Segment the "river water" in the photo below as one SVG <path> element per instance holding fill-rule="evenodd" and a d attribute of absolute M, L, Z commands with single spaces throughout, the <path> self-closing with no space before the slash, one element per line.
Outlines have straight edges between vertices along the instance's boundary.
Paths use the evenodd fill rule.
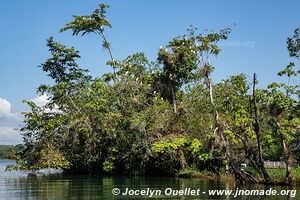
<path fill-rule="evenodd" d="M 10 172 L 5 172 L 5 166 L 14 162 L 6 160 L 0 160 L 0 200 L 40 200 L 44 199 L 51 200 L 82 200 L 111 199 L 202 199 L 200 200 L 219 199 L 224 200 L 228 199 L 243 200 L 252 199 L 267 200 L 283 200 L 300 199 L 300 187 L 274 186 L 252 185 L 236 185 L 232 182 L 223 182 L 214 180 L 194 178 L 177 178 L 155 177 L 110 177 L 88 176 L 70 176 L 59 174 L 38 174 L 32 175 L 26 172 L 18 172 L 14 171 Z M 223 195 L 219 193 L 223 192 Z M 218 191 L 219 195 L 216 194 Z"/>

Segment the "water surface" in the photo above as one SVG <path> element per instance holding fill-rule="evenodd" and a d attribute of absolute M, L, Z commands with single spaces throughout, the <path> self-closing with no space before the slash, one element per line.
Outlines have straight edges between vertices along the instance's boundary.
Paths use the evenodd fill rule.
<path fill-rule="evenodd" d="M 153 177 L 110 177 L 88 176 L 70 176 L 59 174 L 44 175 L 42 174 L 31 175 L 26 172 L 5 172 L 5 166 L 14 162 L 7 160 L 0 160 L 0 200 L 40 200 L 44 199 L 55 200 L 79 200 L 114 199 L 202 199 L 206 200 L 213 199 L 230 199 L 243 200 L 252 199 L 269 200 L 300 199 L 300 194 L 294 194 L 293 197 L 286 195 L 270 195 L 250 196 L 242 195 L 235 197 L 233 192 L 231 195 L 215 195 L 213 196 L 208 194 L 209 190 L 233 190 L 234 193 L 237 188 L 248 190 L 273 190 L 279 191 L 286 190 L 300 190 L 299 187 L 276 186 L 250 185 L 239 186 L 229 182 L 222 182 L 214 180 L 190 178 L 183 179 L 179 178 Z M 198 195 L 191 195 L 191 190 L 200 190 Z M 151 196 L 151 191 L 156 192 L 156 195 Z M 112 191 L 116 193 L 120 192 L 120 195 L 114 195 Z M 125 192 L 131 190 L 131 195 Z M 180 195 L 180 190 L 185 193 Z M 168 195 L 172 191 L 174 195 Z M 136 195 L 138 193 L 141 195 Z"/>

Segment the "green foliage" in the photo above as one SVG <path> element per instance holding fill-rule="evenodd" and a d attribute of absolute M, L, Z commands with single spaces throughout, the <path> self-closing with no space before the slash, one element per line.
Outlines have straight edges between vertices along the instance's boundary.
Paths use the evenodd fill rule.
<path fill-rule="evenodd" d="M 85 79 L 81 81 L 86 81 L 84 80 L 91 78 L 88 76 L 84 74 L 88 71 L 87 70 L 83 70 L 78 68 L 78 64 L 77 64 L 75 59 L 80 58 L 79 53 L 80 52 L 76 50 L 72 47 L 73 48 L 68 48 L 65 46 L 54 41 L 52 36 L 47 41 L 47 45 L 49 48 L 49 52 L 51 53 L 52 57 L 46 60 L 46 62 L 42 64 L 41 65 L 42 70 L 49 73 L 48 75 L 57 83 L 67 82 L 71 82 L 75 80 L 81 80 L 79 79 L 84 78 Z"/>
<path fill-rule="evenodd" d="M 287 41 L 287 47 L 291 58 L 292 57 L 299 58 L 300 54 L 300 29 L 298 28 L 294 30 L 294 34 L 293 36 L 288 38 Z"/>
<path fill-rule="evenodd" d="M 15 154 L 18 152 L 19 152 L 23 149 L 23 145 L 19 144 L 17 145 L 0 145 L 0 159 L 13 159 Z"/>
<path fill-rule="evenodd" d="M 49 144 L 41 150 L 39 154 L 40 159 L 39 159 L 38 163 L 37 168 L 47 168 L 62 169 L 66 169 L 70 168 L 70 162 L 66 160 L 66 158 L 51 144 Z M 32 167 L 29 169 L 33 169 Z"/>
<path fill-rule="evenodd" d="M 194 38 L 187 38 L 184 36 L 175 38 L 168 44 L 166 48 L 162 48 L 159 50 L 158 59 L 159 63 L 163 64 L 163 68 L 160 72 L 159 76 L 162 82 L 167 82 L 164 84 L 169 84 L 173 85 L 177 88 L 190 81 L 193 79 L 193 70 L 195 70 L 197 66 L 196 63 L 196 48 Z M 169 47 L 172 50 L 168 50 Z"/>
<path fill-rule="evenodd" d="M 109 6 L 104 4 L 100 4 L 98 8 L 90 15 L 84 16 L 79 16 L 73 15 L 74 21 L 70 22 L 65 25 L 65 27 L 60 30 L 62 32 L 70 29 L 73 31 L 73 35 L 77 35 L 81 33 L 83 35 L 87 33 L 96 32 L 102 33 L 104 31 L 104 27 L 106 26 L 111 28 L 111 25 L 106 18 L 105 13 L 106 15 L 106 8 L 109 8 Z"/>
<path fill-rule="evenodd" d="M 169 154 L 172 150 L 176 150 L 183 146 L 187 143 L 187 140 L 185 138 L 179 137 L 174 139 L 170 142 L 166 141 L 159 141 L 154 143 L 152 149 L 153 153 L 164 153 Z"/>
<path fill-rule="evenodd" d="M 111 59 L 111 61 L 107 63 L 107 64 L 111 65 L 114 69 L 114 74 L 115 72 L 115 62 L 112 53 L 111 46 L 106 37 L 104 33 L 105 27 L 113 28 L 109 22 L 106 18 L 105 13 L 106 15 L 106 9 L 110 7 L 109 6 L 104 4 L 100 4 L 98 8 L 91 14 L 89 15 L 79 16 L 73 15 L 74 20 L 66 24 L 60 31 L 61 32 L 68 30 L 72 30 L 74 35 L 82 34 L 82 36 L 86 34 L 87 33 L 94 33 L 100 36 L 102 40 L 102 46 L 106 49 L 107 49 L 110 55 Z"/>
<path fill-rule="evenodd" d="M 104 34 L 104 27 L 112 27 L 105 17 L 107 5 L 102 4 L 91 15 L 81 16 L 74 16 L 74 21 L 67 24 L 61 31 L 72 30 L 74 35 L 96 33 L 102 38 L 104 47 L 108 49 L 111 59 L 107 64 L 113 66 L 114 71 L 92 79 L 87 70 L 81 68 L 77 63 L 80 56 L 77 50 L 55 42 L 51 36 L 47 42 L 51 57 L 39 66 L 54 81 L 53 85 L 41 85 L 37 92 L 48 96 L 48 103 L 41 108 L 31 101 L 24 101 L 30 107 L 30 111 L 23 113 L 25 118 L 22 130 L 25 144 L 21 152 L 17 152 L 12 155 L 18 162 L 13 168 L 35 170 L 43 168 L 51 168 L 62 169 L 66 172 L 85 173 L 100 173 L 151 174 L 155 173 L 172 174 L 179 172 L 189 175 L 191 171 L 210 171 L 217 173 L 231 166 L 233 172 L 240 163 L 247 163 L 259 172 L 257 139 L 260 138 L 263 157 L 272 160 L 281 159 L 283 150 L 282 143 L 284 137 L 289 152 L 294 155 L 293 148 L 300 137 L 295 130 L 300 124 L 299 99 L 299 86 L 291 84 L 290 79 L 299 77 L 299 71 L 295 71 L 296 65 L 292 62 L 277 75 L 288 77 L 287 84 L 281 83 L 270 84 L 267 89 L 257 89 L 250 91 L 251 85 L 244 74 L 233 75 L 217 83 L 213 83 L 211 75 L 214 68 L 209 61 L 209 56 L 217 56 L 221 50 L 217 42 L 227 39 L 231 29 L 225 29 L 218 32 L 203 33 L 196 35 L 196 29 L 190 28 L 188 34 L 173 38 L 165 48 L 159 49 L 157 62 L 150 62 L 143 53 L 137 53 L 129 56 L 122 60 L 115 60 L 112 56 L 110 46 Z M 258 119 L 260 135 L 255 134 L 254 106 L 252 104 L 254 98 L 251 92 L 255 93 L 259 115 Z M 298 57 L 296 43 L 297 34 L 288 43 L 291 56 Z"/>
<path fill-rule="evenodd" d="M 103 171 L 108 172 L 112 172 L 114 169 L 114 164 L 113 163 L 109 161 L 105 161 L 104 163 L 103 161 Z"/>
<path fill-rule="evenodd" d="M 160 170 L 164 173 L 169 173 L 171 174 L 177 171 L 183 170 L 189 167 L 199 167 L 212 159 L 211 155 L 205 152 L 201 143 L 198 139 L 190 139 L 185 136 L 168 135 L 162 139 L 154 142 L 151 148 L 151 161 L 154 162 L 154 167 Z"/>
<path fill-rule="evenodd" d="M 285 169 L 281 168 L 277 168 L 273 169 L 267 169 L 268 172 L 273 179 L 279 182 L 280 181 L 284 181 L 285 179 Z M 299 179 L 300 175 L 300 168 L 298 167 L 293 167 L 292 170 L 292 172 L 297 179 Z"/>
<path fill-rule="evenodd" d="M 206 54 L 217 55 L 219 54 L 221 50 L 218 46 L 217 43 L 221 40 L 226 40 L 231 31 L 231 29 L 229 28 L 227 28 L 222 30 L 218 33 L 208 33 L 207 35 L 203 35 L 201 34 L 197 36 L 196 37 L 197 41 L 200 43 L 197 48 L 200 52 L 205 52 Z"/>

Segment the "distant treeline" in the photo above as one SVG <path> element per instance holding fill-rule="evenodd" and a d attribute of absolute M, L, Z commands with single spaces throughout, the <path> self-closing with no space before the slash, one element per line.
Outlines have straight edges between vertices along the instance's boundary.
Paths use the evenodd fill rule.
<path fill-rule="evenodd" d="M 11 153 L 16 152 L 18 152 L 22 150 L 23 146 L 22 144 L 17 144 L 19 145 L 0 145 L 0 159 L 7 159 L 9 158 Z"/>

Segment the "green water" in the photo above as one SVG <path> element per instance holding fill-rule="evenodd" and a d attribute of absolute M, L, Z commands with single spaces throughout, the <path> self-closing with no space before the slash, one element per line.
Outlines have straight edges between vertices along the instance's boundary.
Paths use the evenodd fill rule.
<path fill-rule="evenodd" d="M 275 200 L 292 199 L 300 199 L 300 195 L 294 192 L 292 196 L 286 195 L 265 195 L 253 196 L 240 195 L 234 198 L 234 192 L 238 189 L 253 190 L 278 191 L 287 190 L 300 191 L 300 187 L 281 187 L 270 186 L 266 187 L 262 185 L 248 185 L 238 186 L 231 182 L 223 182 L 205 179 L 182 179 L 159 177 L 108 177 L 74 176 L 69 176 L 57 174 L 45 175 L 41 174 L 35 175 L 30 175 L 25 172 L 5 172 L 4 170 L 6 165 L 14 161 L 0 160 L 0 200 L 25 200 L 40 199 L 63 200 L 63 199 L 74 200 L 113 199 L 223 199 L 234 199 L 238 200 L 247 199 Z M 225 189 L 235 191 L 230 195 L 209 195 L 209 190 L 221 190 Z M 126 194 L 126 190 L 130 190 L 132 195 Z M 120 195 L 113 195 L 112 190 L 116 193 L 120 192 Z M 151 190 L 154 195 L 151 198 Z M 172 191 L 174 195 L 170 194 Z"/>

